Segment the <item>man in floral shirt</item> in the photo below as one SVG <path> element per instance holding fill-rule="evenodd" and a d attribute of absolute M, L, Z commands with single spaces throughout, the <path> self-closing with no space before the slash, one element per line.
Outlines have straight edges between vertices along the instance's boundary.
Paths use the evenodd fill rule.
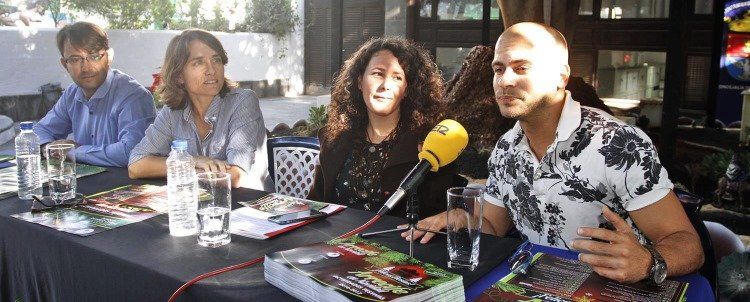
<path fill-rule="evenodd" d="M 672 190 L 673 186 L 659 161 L 657 152 L 648 137 L 638 128 L 624 124 L 600 110 L 582 106 L 571 98 L 570 93 L 564 89 L 570 74 L 567 45 L 561 33 L 551 27 L 534 23 L 518 23 L 509 28 L 498 38 L 493 62 L 495 95 L 502 116 L 519 120 L 497 143 L 488 164 L 490 174 L 485 195 L 484 232 L 504 236 L 513 225 L 532 243 L 580 251 L 580 261 L 588 263 L 600 275 L 622 282 L 634 282 L 654 277 L 655 263 L 666 263 L 666 275 L 681 275 L 693 272 L 701 266 L 704 258 L 698 237 Z M 430 229 L 439 229 L 445 226 L 446 214 L 440 214 L 421 221 L 420 226 Z M 600 214 L 615 227 L 613 231 L 601 227 Z M 421 241 L 427 242 L 433 234 L 426 234 Z"/>

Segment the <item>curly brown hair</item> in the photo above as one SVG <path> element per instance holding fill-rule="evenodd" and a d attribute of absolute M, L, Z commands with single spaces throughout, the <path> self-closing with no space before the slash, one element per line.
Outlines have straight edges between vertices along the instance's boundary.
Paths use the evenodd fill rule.
<path fill-rule="evenodd" d="M 189 45 L 191 41 L 197 40 L 202 42 L 219 54 L 224 65 L 228 64 L 228 59 L 227 54 L 220 41 L 212 33 L 199 29 L 187 29 L 172 39 L 169 44 L 166 51 L 164 61 L 161 70 L 162 80 L 156 91 L 163 103 L 171 109 L 183 109 L 188 105 L 187 92 L 183 84 L 179 84 L 179 78 L 190 57 Z M 238 87 L 238 85 L 225 76 L 223 85 L 219 93 L 222 98 L 232 89 Z"/>
<path fill-rule="evenodd" d="M 359 133 L 363 134 L 369 121 L 366 107 L 361 91 L 358 86 L 359 79 L 363 74 L 373 55 L 380 50 L 389 50 L 398 60 L 405 73 L 407 87 L 400 108 L 399 129 L 412 131 L 418 135 L 425 134 L 432 128 L 439 118 L 443 82 L 436 65 L 430 56 L 429 52 L 411 40 L 397 37 L 373 38 L 362 45 L 350 58 L 346 60 L 341 70 L 334 80 L 330 104 L 327 111 L 328 119 L 322 134 L 326 141 L 333 142 L 346 132 Z"/>
<path fill-rule="evenodd" d="M 464 125 L 470 136 L 471 145 L 479 150 L 486 149 L 492 149 L 497 140 L 501 137 L 503 133 L 513 127 L 515 121 L 502 116 L 494 97 L 494 92 L 492 84 L 494 75 L 491 65 L 494 55 L 494 47 L 484 46 L 475 46 L 468 54 L 459 71 L 446 85 L 444 101 L 448 117 L 453 119 Z"/>
<path fill-rule="evenodd" d="M 600 99 L 594 87 L 589 84 L 581 77 L 571 76 L 566 86 L 566 90 L 570 91 L 572 98 L 583 106 L 593 107 L 604 111 L 611 115 L 613 114 L 612 110 Z"/>

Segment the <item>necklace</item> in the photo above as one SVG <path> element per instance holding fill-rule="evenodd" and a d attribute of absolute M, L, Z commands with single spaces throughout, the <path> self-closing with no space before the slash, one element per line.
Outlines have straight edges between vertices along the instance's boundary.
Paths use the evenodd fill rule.
<path fill-rule="evenodd" d="M 393 139 L 397 132 L 398 132 L 399 124 L 397 124 L 385 137 L 383 140 L 378 143 L 375 143 L 371 137 L 369 133 L 371 131 L 367 130 L 370 128 L 366 128 L 365 130 L 367 141 L 373 144 L 379 144 Z M 374 147 L 370 147 L 370 152 L 374 152 Z M 374 134 L 374 129 L 373 132 Z"/>
<path fill-rule="evenodd" d="M 336 193 L 343 200 L 348 200 L 348 204 L 357 205 L 366 210 L 370 210 L 378 207 L 382 205 L 384 200 L 383 192 L 381 186 L 381 176 L 389 160 L 391 150 L 394 146 L 396 138 L 398 134 L 398 125 L 386 136 L 384 140 L 376 144 L 371 142 L 369 131 L 366 130 L 366 136 L 357 138 L 354 146 L 348 158 L 345 162 L 342 171 L 346 171 L 337 178 Z"/>

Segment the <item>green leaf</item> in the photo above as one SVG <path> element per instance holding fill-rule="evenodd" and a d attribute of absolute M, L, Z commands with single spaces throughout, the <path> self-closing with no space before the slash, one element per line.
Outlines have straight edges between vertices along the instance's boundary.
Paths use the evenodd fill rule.
<path fill-rule="evenodd" d="M 87 0 L 71 0 L 61 1 L 59 0 L 55 2 L 66 4 L 69 7 L 87 14 L 98 14 L 105 18 L 108 22 L 110 28 L 117 29 L 145 29 L 153 24 L 157 27 L 162 27 L 170 23 L 175 11 L 175 7 L 171 0 L 129 0 L 109 1 Z"/>
<path fill-rule="evenodd" d="M 295 13 L 290 0 L 251 0 L 246 8 L 247 14 L 243 28 L 249 32 L 270 33 L 280 39 L 291 33 L 296 25 L 300 20 L 299 16 Z"/>

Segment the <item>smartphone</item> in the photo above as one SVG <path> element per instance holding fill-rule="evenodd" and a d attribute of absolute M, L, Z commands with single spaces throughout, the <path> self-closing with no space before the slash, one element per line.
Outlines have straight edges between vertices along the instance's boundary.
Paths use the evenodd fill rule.
<path fill-rule="evenodd" d="M 317 210 L 312 209 L 296 212 L 272 216 L 267 219 L 270 221 L 279 224 L 288 224 L 315 218 L 322 217 L 326 216 L 328 214 Z"/>

